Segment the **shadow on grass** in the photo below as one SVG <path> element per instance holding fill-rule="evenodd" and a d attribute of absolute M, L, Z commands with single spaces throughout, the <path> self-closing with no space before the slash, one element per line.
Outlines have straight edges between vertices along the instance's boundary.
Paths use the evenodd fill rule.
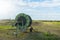
<path fill-rule="evenodd" d="M 58 35 L 48 33 L 38 32 L 31 32 L 33 33 L 28 33 L 24 39 L 22 40 L 60 40 L 60 37 L 56 36 Z"/>

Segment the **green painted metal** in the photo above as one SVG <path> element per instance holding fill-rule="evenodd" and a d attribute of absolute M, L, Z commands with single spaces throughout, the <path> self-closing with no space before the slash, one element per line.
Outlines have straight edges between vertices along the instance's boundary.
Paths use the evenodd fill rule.
<path fill-rule="evenodd" d="M 30 26 L 31 26 L 32 22 L 32 20 L 30 16 L 23 13 L 21 13 L 17 15 L 15 19 L 15 20 L 17 24 L 15 25 L 19 30 L 24 31 Z"/>

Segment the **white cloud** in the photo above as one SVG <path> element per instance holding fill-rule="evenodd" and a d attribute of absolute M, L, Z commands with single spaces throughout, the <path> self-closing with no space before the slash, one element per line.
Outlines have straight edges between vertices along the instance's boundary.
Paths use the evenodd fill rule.
<path fill-rule="evenodd" d="M 8 18 L 8 16 L 10 13 L 8 12 L 10 12 L 14 9 L 14 5 L 12 4 L 10 3 L 12 2 L 10 2 L 6 0 L 7 1 L 3 0 L 0 0 L 0 19 Z"/>
<path fill-rule="evenodd" d="M 23 2 L 23 0 L 19 0 L 15 1 L 16 3 L 16 5 L 25 6 L 26 4 L 27 3 Z"/>
<path fill-rule="evenodd" d="M 36 7 L 46 7 L 47 8 L 47 7 L 56 7 L 56 6 L 60 6 L 60 0 L 52 0 L 52 1 L 48 1 L 49 0 L 43 1 L 43 2 L 24 2 L 23 0 L 7 0 L 5 1 L 5 0 L 0 0 L 0 15 L 1 17 L 0 17 L 0 20 L 1 18 L 8 18 L 11 17 L 12 18 L 15 17 L 15 16 L 17 13 L 24 12 L 27 13 L 27 14 L 30 13 L 32 15 L 32 13 L 35 13 L 35 14 L 33 14 L 33 15 L 37 15 L 36 13 L 41 14 L 42 16 L 48 16 L 44 14 L 43 12 L 44 12 L 42 8 L 42 12 L 40 13 L 41 10 L 38 11 L 38 10 L 34 11 L 35 9 L 31 9 Z M 50 13 L 48 15 L 52 16 L 51 15 L 53 16 L 56 15 L 55 13 L 51 14 Z M 26 10 L 25 12 L 24 10 Z M 43 13 L 42 15 L 41 13 Z M 45 12 L 46 13 L 47 11 Z M 23 10 L 23 9 L 25 9 Z M 48 10 L 48 9 L 47 9 Z M 58 14 L 57 15 L 58 15 Z"/>
<path fill-rule="evenodd" d="M 42 2 L 30 2 L 26 3 L 28 6 L 33 7 L 40 7 L 38 6 L 43 7 L 53 7 L 60 6 L 60 0 L 54 0 L 48 1 L 50 0 L 46 0 Z"/>
<path fill-rule="evenodd" d="M 11 5 L 8 4 L 8 3 L 4 1 L 0 1 L 0 14 L 2 15 L 6 15 Z M 3 13 L 5 14 L 2 14 Z"/>

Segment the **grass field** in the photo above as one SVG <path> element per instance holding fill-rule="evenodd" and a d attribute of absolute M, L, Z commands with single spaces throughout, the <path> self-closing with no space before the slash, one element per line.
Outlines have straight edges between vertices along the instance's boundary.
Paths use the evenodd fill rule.
<path fill-rule="evenodd" d="M 17 38 L 14 34 L 15 30 L 16 32 L 15 27 L 13 27 L 10 25 L 0 25 L 0 40 L 60 40 L 60 22 L 50 22 L 38 21 L 33 21 L 32 25 L 31 25 L 34 29 L 32 33 L 31 34 L 28 29 L 28 32 L 29 33 L 23 33 L 19 32 Z"/>

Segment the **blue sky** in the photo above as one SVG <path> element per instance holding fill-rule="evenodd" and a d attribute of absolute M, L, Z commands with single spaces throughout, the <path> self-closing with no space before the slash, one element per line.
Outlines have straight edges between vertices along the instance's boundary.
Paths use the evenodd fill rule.
<path fill-rule="evenodd" d="M 0 0 L 0 19 L 11 19 L 9 18 L 14 19 L 16 15 L 20 13 L 24 13 L 30 15 L 33 20 L 60 20 L 60 0 Z"/>

